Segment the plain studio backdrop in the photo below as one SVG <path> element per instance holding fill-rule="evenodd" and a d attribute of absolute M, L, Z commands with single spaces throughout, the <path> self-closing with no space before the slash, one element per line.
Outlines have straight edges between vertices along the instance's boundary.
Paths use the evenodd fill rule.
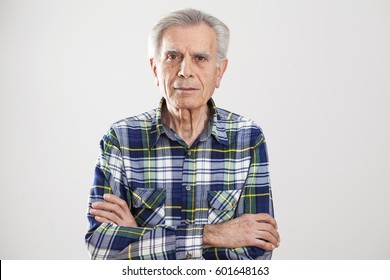
<path fill-rule="evenodd" d="M 112 122 L 156 108 L 161 95 L 154 82 L 147 57 L 147 34 L 158 18 L 173 10 L 190 7 L 201 9 L 223 20 L 231 28 L 231 43 L 229 53 L 229 66 L 221 85 L 214 95 L 217 105 L 255 120 L 263 127 L 268 144 L 275 211 L 282 239 L 281 247 L 274 252 L 274 259 L 390 259 L 390 50 L 390 2 L 385 0 L 270 1 L 104 1 L 0 0 L 0 121 L 1 127 L 0 150 L 1 199 L 0 259 L 89 259 L 83 239 L 87 229 L 86 213 L 88 197 L 101 138 Z"/>

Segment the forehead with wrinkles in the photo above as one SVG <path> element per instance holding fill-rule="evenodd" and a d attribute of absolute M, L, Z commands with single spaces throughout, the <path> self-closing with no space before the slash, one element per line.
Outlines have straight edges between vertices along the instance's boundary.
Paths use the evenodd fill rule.
<path fill-rule="evenodd" d="M 169 28 L 164 32 L 161 43 L 161 51 L 160 55 L 169 52 L 177 52 L 183 54 L 187 53 L 192 54 L 200 54 L 212 57 L 216 57 L 216 36 L 214 31 L 210 27 L 205 24 L 201 24 L 194 26 L 173 26 Z"/>

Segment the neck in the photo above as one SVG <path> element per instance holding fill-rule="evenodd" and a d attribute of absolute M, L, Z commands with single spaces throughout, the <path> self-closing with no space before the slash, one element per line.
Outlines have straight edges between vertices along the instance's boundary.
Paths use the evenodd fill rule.
<path fill-rule="evenodd" d="M 194 109 L 178 109 L 166 104 L 167 106 L 163 108 L 162 115 L 164 124 L 168 126 L 172 129 L 185 141 L 188 146 L 191 146 L 196 139 L 203 131 L 207 125 L 209 118 L 210 114 L 209 109 L 207 105 Z"/>

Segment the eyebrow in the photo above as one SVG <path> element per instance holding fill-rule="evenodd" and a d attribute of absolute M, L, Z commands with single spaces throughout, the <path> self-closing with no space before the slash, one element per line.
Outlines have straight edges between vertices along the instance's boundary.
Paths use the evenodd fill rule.
<path fill-rule="evenodd" d="M 195 52 L 190 54 L 193 56 L 201 56 L 206 58 L 210 58 L 211 55 L 209 53 L 205 52 Z"/>
<path fill-rule="evenodd" d="M 165 50 L 164 54 L 165 53 L 175 52 L 179 53 L 181 52 L 177 49 L 172 48 L 170 49 Z"/>
<path fill-rule="evenodd" d="M 211 56 L 208 52 L 193 52 L 189 54 L 192 56 L 202 56 L 208 58 L 212 57 Z M 174 48 L 169 49 L 165 50 L 164 54 L 172 53 L 176 53 L 181 54 L 183 53 L 179 50 Z"/>

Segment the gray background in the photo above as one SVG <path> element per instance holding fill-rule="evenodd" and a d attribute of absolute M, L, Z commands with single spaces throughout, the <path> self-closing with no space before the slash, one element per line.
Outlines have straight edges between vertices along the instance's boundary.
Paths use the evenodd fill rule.
<path fill-rule="evenodd" d="M 1 216 L 0 259 L 88 259 L 83 239 L 87 228 L 85 213 L 100 139 L 112 122 L 156 107 L 160 98 L 159 89 L 155 87 L 147 58 L 147 33 L 159 16 L 176 9 L 190 7 L 203 9 L 226 22 L 232 31 L 229 68 L 220 87 L 214 95 L 217 105 L 254 119 L 263 127 L 268 143 L 275 209 L 282 239 L 281 247 L 274 252 L 274 259 L 390 259 L 390 198 L 389 181 L 390 135 L 390 2 L 377 0 L 277 1 L 98 1 L 0 0 L 0 124 L 1 186 L 0 210 Z"/>

